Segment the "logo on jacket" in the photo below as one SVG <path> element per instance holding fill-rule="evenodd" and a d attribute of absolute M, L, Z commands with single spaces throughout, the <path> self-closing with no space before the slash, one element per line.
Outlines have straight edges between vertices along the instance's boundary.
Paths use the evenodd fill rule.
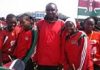
<path fill-rule="evenodd" d="M 75 40 L 71 40 L 71 44 L 75 44 L 78 45 L 78 42 Z"/>
<path fill-rule="evenodd" d="M 10 42 L 10 45 L 13 46 L 15 45 L 15 40 L 14 40 Z"/>
<path fill-rule="evenodd" d="M 27 37 L 25 37 L 25 40 L 29 40 L 29 38 Z"/>

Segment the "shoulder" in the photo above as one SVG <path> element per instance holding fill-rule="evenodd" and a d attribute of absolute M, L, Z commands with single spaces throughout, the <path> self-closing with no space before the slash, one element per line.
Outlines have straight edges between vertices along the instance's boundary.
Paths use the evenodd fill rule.
<path fill-rule="evenodd" d="M 100 31 L 93 31 L 94 34 L 96 34 L 100 35 Z"/>
<path fill-rule="evenodd" d="M 36 25 L 38 26 L 42 24 L 44 24 L 42 23 L 46 20 L 42 19 L 38 21 L 37 21 Z"/>
<path fill-rule="evenodd" d="M 86 35 L 87 34 L 83 31 L 79 30 L 79 33 Z"/>
<path fill-rule="evenodd" d="M 46 20 L 42 19 L 37 22 L 37 23 L 44 22 Z"/>
<path fill-rule="evenodd" d="M 88 37 L 86 33 L 85 32 L 80 30 L 78 33 L 80 34 L 80 37 Z"/>
<path fill-rule="evenodd" d="M 59 18 L 56 22 L 62 26 L 64 26 L 64 21 L 60 19 Z"/>
<path fill-rule="evenodd" d="M 64 24 L 64 21 L 60 19 L 58 19 L 58 22 L 60 22 Z"/>

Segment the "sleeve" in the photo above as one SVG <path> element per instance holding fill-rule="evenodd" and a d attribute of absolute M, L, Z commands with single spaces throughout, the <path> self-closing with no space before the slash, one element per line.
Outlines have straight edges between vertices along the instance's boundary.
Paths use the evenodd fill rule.
<path fill-rule="evenodd" d="M 65 41 L 64 30 L 61 35 L 61 62 L 60 62 L 62 65 L 64 69 L 65 70 L 67 70 L 69 67 L 69 65 L 67 61 L 67 55 L 66 57 L 67 54 L 65 52 L 65 48 L 64 50 L 65 45 Z"/>
<path fill-rule="evenodd" d="M 92 47 L 89 40 L 88 41 L 88 45 L 87 49 L 86 58 L 83 66 L 83 70 L 94 70 L 92 57 L 91 54 Z"/>
<path fill-rule="evenodd" d="M 4 37 L 0 36 L 0 52 L 2 50 L 3 42 L 3 38 Z"/>
<path fill-rule="evenodd" d="M 95 56 L 96 58 L 100 59 L 100 36 L 99 34 L 99 39 L 96 45 L 97 47 L 97 52 Z"/>
<path fill-rule="evenodd" d="M 36 46 L 37 38 L 37 31 L 33 30 L 32 33 L 32 43 L 30 48 L 26 54 L 26 56 L 23 60 L 26 64 L 27 62 L 30 58 L 32 56 L 32 52 L 33 54 Z"/>
<path fill-rule="evenodd" d="M 38 56 L 36 52 L 38 51 L 36 51 L 37 47 L 36 45 L 34 52 L 34 54 L 33 52 L 31 59 L 32 57 L 32 62 L 37 62 L 37 56 Z"/>
<path fill-rule="evenodd" d="M 38 22 L 37 20 L 36 26 L 38 27 L 42 26 L 40 25 L 45 21 L 43 20 L 39 20 Z"/>
<path fill-rule="evenodd" d="M 83 36 L 80 41 L 81 44 L 79 45 L 83 47 L 82 49 L 81 56 L 80 64 L 78 69 L 76 70 L 82 70 L 83 68 L 83 66 L 85 62 L 87 49 L 88 43 L 88 42 L 87 38 L 88 40 L 87 36 Z M 83 33 L 83 35 L 84 35 L 84 34 Z"/>
<path fill-rule="evenodd" d="M 64 22 L 65 21 L 61 20 L 61 25 L 63 29 L 64 26 Z"/>
<path fill-rule="evenodd" d="M 2 30 L 0 33 L 0 51 L 1 51 L 6 37 L 6 31 Z"/>
<path fill-rule="evenodd" d="M 88 64 L 88 70 L 94 70 L 92 57 L 91 54 L 92 46 L 90 44 L 90 40 L 88 44 L 89 45 L 87 51 L 87 56 L 88 60 L 87 58 Z"/>

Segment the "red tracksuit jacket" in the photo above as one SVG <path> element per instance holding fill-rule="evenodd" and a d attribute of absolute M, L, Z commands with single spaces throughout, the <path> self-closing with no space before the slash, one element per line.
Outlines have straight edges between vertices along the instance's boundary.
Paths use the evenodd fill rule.
<path fill-rule="evenodd" d="M 2 48 L 2 57 L 4 62 L 7 61 L 12 61 L 9 59 L 9 55 L 11 55 L 13 50 L 11 49 L 13 48 L 16 41 L 16 36 L 14 32 L 7 32 L 7 35 L 5 36 L 4 43 L 2 44 L 4 44 Z"/>
<path fill-rule="evenodd" d="M 61 54 L 61 45 L 60 47 L 61 42 L 60 37 L 60 33 L 61 29 L 64 24 L 63 21 L 59 20 L 58 20 L 54 22 L 49 23 L 45 20 L 41 20 L 37 23 L 38 31 L 38 38 L 37 42 L 36 53 L 33 58 L 33 62 L 34 61 L 38 62 L 36 63 L 40 65 L 52 66 L 56 66 L 60 64 L 61 58 L 60 60 Z"/>
<path fill-rule="evenodd" d="M 12 55 L 13 52 L 14 50 L 14 48 L 16 43 L 16 39 L 17 39 L 18 35 L 20 33 L 21 29 L 19 27 L 16 26 L 14 30 L 10 32 L 9 31 L 5 31 L 5 34 L 4 35 L 3 45 L 2 45 L 2 59 L 3 59 L 3 62 L 8 62 L 8 61 L 11 61 L 11 59 L 9 58 L 9 55 Z M 19 30 L 17 31 L 17 30 Z M 18 32 L 19 31 L 19 32 Z"/>
<path fill-rule="evenodd" d="M 95 58 L 100 59 L 100 32 L 92 31 L 92 33 L 90 34 L 88 34 L 88 36 L 91 41 L 92 47 L 94 48 L 95 46 L 96 50 L 96 53 L 93 58 L 94 59 Z M 95 64 L 100 66 L 100 61 L 97 61 L 93 63 L 95 63 Z"/>
<path fill-rule="evenodd" d="M 14 51 L 13 56 L 17 57 L 15 58 L 23 59 L 30 48 L 31 47 L 32 39 L 32 30 L 24 31 L 24 30 L 19 34 L 16 47 Z"/>
<path fill-rule="evenodd" d="M 69 70 L 67 69 L 71 67 L 72 69 L 72 67 L 79 70 L 93 70 L 92 66 L 93 68 L 93 64 L 90 54 L 91 47 L 88 41 L 87 37 L 81 37 L 86 34 L 85 33 L 81 31 L 78 31 L 77 33 L 70 36 L 69 37 L 68 39 L 67 37 L 67 33 L 64 31 L 62 35 L 62 49 L 63 53 L 61 54 L 63 54 L 62 58 L 63 56 L 64 70 Z"/>

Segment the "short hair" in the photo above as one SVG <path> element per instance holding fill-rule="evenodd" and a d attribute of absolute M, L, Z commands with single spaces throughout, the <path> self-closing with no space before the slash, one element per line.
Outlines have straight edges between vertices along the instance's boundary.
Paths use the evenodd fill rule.
<path fill-rule="evenodd" d="M 25 16 L 27 18 L 25 19 L 30 19 L 30 16 L 27 14 L 21 14 L 23 15 L 19 16 L 19 20 L 21 18 L 22 20 Z"/>
<path fill-rule="evenodd" d="M 57 10 L 58 10 L 57 5 L 54 3 L 51 2 L 46 5 L 46 10 L 48 6 L 53 5 L 54 5 Z"/>
<path fill-rule="evenodd" d="M 87 18 L 84 20 L 84 24 L 87 20 L 92 19 L 93 19 L 96 25 L 96 20 L 92 17 L 91 16 Z"/>
<path fill-rule="evenodd" d="M 15 16 L 15 18 L 17 17 L 13 14 L 8 14 L 6 18 L 7 21 L 11 21 L 13 17 L 14 18 Z"/>

